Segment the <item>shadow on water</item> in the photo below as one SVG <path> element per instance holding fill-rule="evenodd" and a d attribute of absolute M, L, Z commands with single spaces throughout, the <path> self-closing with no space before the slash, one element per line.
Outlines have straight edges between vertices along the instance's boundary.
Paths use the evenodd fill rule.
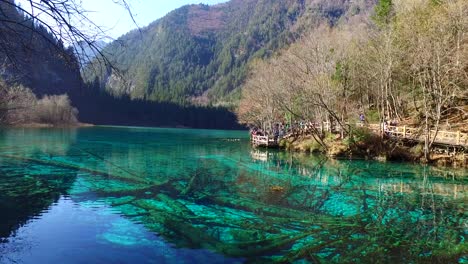
<path fill-rule="evenodd" d="M 30 218 L 48 206 L 28 204 L 36 193 L 54 197 L 64 194 L 77 203 L 84 204 L 103 203 L 119 214 L 157 234 L 178 248 L 204 249 L 247 262 L 290 263 L 295 261 L 352 263 L 357 262 L 416 262 L 453 263 L 466 261 L 467 218 L 465 206 L 468 185 L 466 171 L 447 170 L 400 163 L 380 163 L 368 161 L 329 160 L 324 157 L 253 149 L 249 147 L 246 132 L 99 127 L 82 129 L 72 133 L 67 144 L 60 143 L 65 136 L 57 135 L 57 147 L 41 143 L 49 139 L 38 132 L 37 141 L 29 141 L 35 135 L 17 139 L 16 133 L 1 136 L 2 178 L 12 178 L 22 186 L 22 176 L 38 172 L 12 195 L 0 197 L 2 203 L 15 200 L 20 207 L 37 209 L 23 209 Z M 1 190 L 15 190 L 15 185 L 0 185 Z M 119 240 L 117 235 L 105 235 L 110 242 Z M 24 220 L 17 221 L 16 228 L 27 220 L 28 216 L 23 216 Z M 10 208 L 12 215 L 19 210 Z"/>
<path fill-rule="evenodd" d="M 1 153 L 0 162 L 0 210 L 2 217 L 0 228 L 0 242 L 4 242 L 20 227 L 35 217 L 39 217 L 41 213 L 45 211 L 63 195 L 66 195 L 76 178 L 76 171 L 72 171 L 65 169 L 52 166 L 43 166 L 40 164 L 28 162 L 24 162 L 20 159 L 10 157 L 28 157 L 37 155 L 39 153 L 48 153 L 51 155 L 66 155 L 70 145 L 76 139 L 76 133 L 72 130 L 52 130 L 10 129 L 8 130 L 0 130 L 0 149 Z"/>

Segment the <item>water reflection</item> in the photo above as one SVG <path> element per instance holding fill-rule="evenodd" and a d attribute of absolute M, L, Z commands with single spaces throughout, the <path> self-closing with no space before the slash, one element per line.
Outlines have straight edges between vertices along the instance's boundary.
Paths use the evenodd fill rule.
<path fill-rule="evenodd" d="M 53 155 L 66 155 L 71 144 L 75 142 L 77 134 L 76 133 L 76 129 L 72 128 L 42 129 L 20 128 L 12 128 L 6 129 L 0 129 L 0 150 L 2 154 L 11 154 L 32 155 L 35 153 L 47 153 Z"/>
<path fill-rule="evenodd" d="M 0 130 L 0 210 L 2 217 L 0 228 L 0 241 L 4 240 L 13 234 L 18 228 L 26 223 L 32 218 L 37 217 L 52 204 L 57 201 L 60 196 L 66 194 L 76 178 L 76 172 L 50 166 L 40 166 L 37 164 L 23 162 L 22 158 L 33 156 L 37 153 L 44 153 L 56 155 L 66 155 L 70 145 L 75 140 L 76 134 L 73 130 L 47 130 L 25 129 L 10 129 L 6 130 Z M 19 158 L 13 159 L 9 156 L 14 156 Z"/>
<path fill-rule="evenodd" d="M 163 239 L 148 231 L 141 225 L 136 224 L 127 219 L 122 217 L 106 204 L 98 202 L 88 203 L 77 203 L 67 197 L 61 197 L 40 217 L 19 228 L 15 235 L 11 237 L 8 243 L 0 244 L 0 263 L 148 263 L 238 263 L 211 252 L 201 250 L 177 249 L 166 243 Z"/>
<path fill-rule="evenodd" d="M 18 148 L 14 147 L 15 133 L 7 133 L 0 143 L 2 167 L 0 178 L 10 179 L 10 184 L 0 185 L 0 190 L 8 194 L 0 197 L 0 202 L 6 205 L 18 200 L 17 207 L 34 209 L 23 214 L 32 217 L 63 195 L 81 206 L 100 204 L 155 233 L 179 248 L 201 248 L 232 257 L 231 261 L 270 262 L 288 263 L 300 260 L 312 262 L 409 262 L 428 261 L 445 263 L 464 261 L 466 249 L 467 221 L 465 208 L 467 182 L 466 171 L 444 170 L 407 164 L 328 160 L 324 157 L 251 149 L 245 134 L 241 132 L 121 128 L 86 128 L 72 132 L 69 136 L 57 134 L 57 141 L 39 131 L 36 140 L 34 133 L 28 136 L 33 139 L 18 138 Z M 12 219 L 17 219 L 15 227 L 9 227 L 6 235 L 26 222 L 14 214 L 19 208 L 5 208 Z M 122 241 L 120 233 L 108 235 L 104 232 L 95 238 Z M 32 175 L 33 180 L 22 184 L 25 175 Z M 41 200 L 42 205 L 35 205 L 34 200 Z M 2 219 L 0 226 L 9 226 Z M 144 248 L 145 243 L 134 242 Z M 117 225 L 115 231 L 124 228 Z M 16 191 L 16 186 L 23 186 Z"/>
<path fill-rule="evenodd" d="M 379 163 L 361 160 L 353 161 L 328 159 L 324 156 L 303 154 L 299 153 L 290 153 L 255 149 L 251 151 L 251 156 L 254 162 L 263 164 L 264 172 L 268 174 L 268 170 L 282 171 L 286 174 L 291 175 L 300 175 L 311 179 L 324 185 L 342 185 L 346 181 L 347 184 L 366 184 L 368 188 L 374 188 L 382 191 L 385 190 L 390 192 L 409 193 L 420 192 L 425 194 L 429 193 L 444 196 L 451 196 L 455 199 L 463 199 L 467 198 L 467 172 L 463 169 L 456 170 L 456 169 L 445 170 L 442 168 L 414 165 L 402 163 Z"/>

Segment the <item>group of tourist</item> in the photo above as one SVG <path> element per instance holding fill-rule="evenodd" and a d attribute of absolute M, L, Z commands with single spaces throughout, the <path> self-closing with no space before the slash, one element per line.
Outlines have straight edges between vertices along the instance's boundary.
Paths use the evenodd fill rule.
<path fill-rule="evenodd" d="M 255 127 L 251 128 L 249 133 L 253 136 L 273 136 L 274 140 L 276 141 L 281 138 L 283 138 L 290 129 L 289 127 L 281 122 L 277 123 L 274 123 L 274 124 L 271 128 L 267 129 L 263 129 Z"/>
<path fill-rule="evenodd" d="M 250 134 L 253 136 L 269 136 L 273 137 L 275 141 L 289 134 L 301 134 L 309 132 L 313 128 L 318 128 L 322 127 L 322 124 L 315 122 L 303 120 L 297 120 L 287 124 L 283 122 L 275 122 L 270 128 L 263 129 L 256 127 L 252 127 L 250 130 Z M 388 131 L 392 131 L 398 125 L 398 121 L 395 119 L 385 118 L 381 124 L 381 128 L 384 133 L 388 135 Z M 359 113 L 359 126 L 365 126 L 368 122 L 366 117 L 363 113 Z M 333 131 L 333 127 L 329 124 L 323 124 L 325 129 Z"/>
<path fill-rule="evenodd" d="M 390 136 L 390 132 L 396 130 L 397 125 L 398 127 L 398 121 L 395 119 L 391 119 L 393 120 L 388 121 L 388 118 L 385 118 L 382 123 L 381 126 L 382 131 L 385 136 Z"/>
<path fill-rule="evenodd" d="M 262 129 L 257 127 L 252 127 L 250 130 L 250 134 L 253 136 L 272 136 L 275 141 L 282 138 L 286 135 L 291 134 L 296 134 L 300 133 L 305 132 L 315 127 L 319 126 L 318 124 L 310 121 L 301 120 L 297 121 L 294 121 L 289 124 L 285 124 L 284 122 L 275 122 L 271 127 L 266 129 Z"/>

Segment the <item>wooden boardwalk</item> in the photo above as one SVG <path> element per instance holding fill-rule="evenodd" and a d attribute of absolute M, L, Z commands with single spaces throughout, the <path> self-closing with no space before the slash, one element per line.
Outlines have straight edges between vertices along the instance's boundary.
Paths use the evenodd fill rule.
<path fill-rule="evenodd" d="M 257 147 L 278 147 L 278 140 L 274 140 L 276 139 L 273 137 L 256 135 L 252 135 L 251 138 L 251 144 Z"/>
<path fill-rule="evenodd" d="M 435 136 L 434 144 L 449 146 L 462 147 L 468 147 L 468 133 L 464 133 L 457 131 L 458 132 L 438 130 L 440 131 L 430 130 L 430 136 L 431 140 Z M 386 126 L 386 129 L 383 131 L 387 136 L 395 138 L 404 139 L 421 142 L 424 142 L 425 135 L 423 129 L 405 126 Z M 377 124 L 370 124 L 369 127 L 372 130 L 376 132 L 381 131 L 381 126 Z"/>
<path fill-rule="evenodd" d="M 424 132 L 422 128 L 411 127 L 407 126 L 386 126 L 384 131 L 382 126 L 378 124 L 371 124 L 365 125 L 359 122 L 356 126 L 366 126 L 376 133 L 385 133 L 385 135 L 389 137 L 420 142 L 424 142 L 425 138 Z M 464 133 L 459 131 L 448 131 L 438 130 L 440 131 L 430 130 L 430 136 L 431 140 L 435 136 L 434 144 L 439 146 L 460 147 L 468 148 L 468 133 Z M 251 135 L 251 141 L 252 145 L 258 147 L 278 147 L 280 138 L 275 138 L 272 136 Z M 320 124 L 315 126 L 319 130 L 330 128 L 329 124 L 325 124 L 323 128 Z M 310 132 L 310 127 L 305 126 L 305 129 L 301 129 L 303 133 Z"/>

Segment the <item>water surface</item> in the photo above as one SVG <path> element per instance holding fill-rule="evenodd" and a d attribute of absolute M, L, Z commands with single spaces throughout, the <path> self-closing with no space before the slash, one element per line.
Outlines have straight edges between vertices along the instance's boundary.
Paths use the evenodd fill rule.
<path fill-rule="evenodd" d="M 0 134 L 0 263 L 292 263 L 420 262 L 441 263 L 466 263 L 468 224 L 466 209 L 468 179 L 466 170 L 439 169 L 408 164 L 328 160 L 323 157 L 250 149 L 246 132 L 112 127 L 95 127 L 75 129 L 1 129 Z"/>

